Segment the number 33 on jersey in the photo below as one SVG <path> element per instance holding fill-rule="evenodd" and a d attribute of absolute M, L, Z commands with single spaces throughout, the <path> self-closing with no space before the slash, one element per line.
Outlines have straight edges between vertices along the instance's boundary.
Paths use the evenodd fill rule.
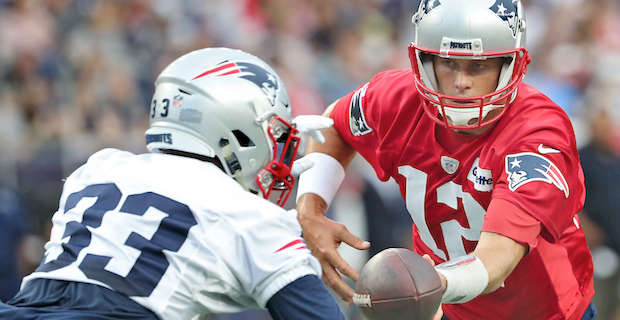
<path fill-rule="evenodd" d="M 178 251 L 186 238 L 190 227 L 197 223 L 191 211 L 186 205 L 152 192 L 129 195 L 125 198 L 114 182 L 89 186 L 68 196 L 64 208 L 64 214 L 56 219 L 67 220 L 63 235 L 52 235 L 50 239 L 61 239 L 62 246 L 53 246 L 36 272 L 50 272 L 65 267 L 81 258 L 78 267 L 88 279 L 100 282 L 127 296 L 149 296 L 160 280 L 169 264 L 162 250 Z M 126 221 L 122 224 L 102 224 L 104 218 Z M 130 254 L 122 250 L 113 250 L 123 245 L 134 248 Z M 98 229 L 97 239 L 93 241 L 92 229 Z M 115 242 L 115 246 L 104 247 L 104 242 Z M 115 211 L 122 198 L 123 202 L 121 207 Z M 81 215 L 81 222 L 73 220 Z M 140 219 L 142 223 L 136 223 L 135 219 Z M 147 210 L 152 207 L 158 210 Z M 141 230 L 134 230 L 139 226 Z M 61 229 L 54 229 L 56 233 Z"/>

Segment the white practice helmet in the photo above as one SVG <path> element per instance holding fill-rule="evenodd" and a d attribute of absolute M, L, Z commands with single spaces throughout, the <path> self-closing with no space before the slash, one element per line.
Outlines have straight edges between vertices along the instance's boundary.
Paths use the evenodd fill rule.
<path fill-rule="evenodd" d="M 269 199 L 272 190 L 282 191 L 277 204 L 283 205 L 291 191 L 295 180 L 290 173 L 292 163 L 295 159 L 300 139 L 296 128 L 291 125 L 291 110 L 289 98 L 284 86 L 276 72 L 259 58 L 241 51 L 224 48 L 211 48 L 193 51 L 179 58 L 164 69 L 155 82 L 156 89 L 151 104 L 150 128 L 145 132 L 148 151 L 159 153 L 172 151 L 200 158 L 205 157 L 218 159 L 225 172 L 234 178 L 247 190 Z"/>
<path fill-rule="evenodd" d="M 422 0 L 418 9 L 412 19 L 415 28 L 416 38 L 409 48 L 409 54 L 414 74 L 416 87 L 422 98 L 426 112 L 438 123 L 444 126 L 457 129 L 469 129 L 482 127 L 498 120 L 505 112 L 516 96 L 516 89 L 524 77 L 530 58 L 524 46 L 526 26 L 524 11 L 520 0 Z M 504 57 L 505 61 L 500 74 L 496 90 L 490 94 L 474 97 L 460 97 L 450 96 L 439 93 L 433 65 L 433 54 L 444 58 L 481 60 L 489 58 Z M 498 108 L 504 108 L 499 116 L 483 120 L 488 112 Z"/>

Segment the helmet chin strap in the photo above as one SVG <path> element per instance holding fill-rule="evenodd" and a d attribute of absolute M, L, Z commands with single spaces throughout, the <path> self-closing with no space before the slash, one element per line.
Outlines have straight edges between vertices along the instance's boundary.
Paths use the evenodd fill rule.
<path fill-rule="evenodd" d="M 446 115 L 443 114 L 440 106 L 437 106 L 440 114 L 445 117 L 446 116 L 451 123 L 456 126 L 470 126 L 469 122 L 473 119 L 477 119 L 480 115 L 480 110 L 478 107 L 474 108 L 457 108 L 445 107 Z M 503 105 L 489 105 L 482 108 L 482 118 L 478 120 L 480 122 L 485 118 L 488 113 L 496 109 L 503 107 Z"/>
<path fill-rule="evenodd" d="M 228 139 L 222 138 L 220 141 L 220 146 L 223 152 L 224 157 L 227 165 L 231 173 L 231 175 L 246 191 L 250 191 L 248 186 L 243 178 L 242 169 L 238 160 L 234 153 L 232 151 Z"/>

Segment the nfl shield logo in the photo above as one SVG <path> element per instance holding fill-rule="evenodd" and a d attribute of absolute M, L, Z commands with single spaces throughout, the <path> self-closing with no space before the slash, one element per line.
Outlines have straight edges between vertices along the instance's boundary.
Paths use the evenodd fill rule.
<path fill-rule="evenodd" d="M 175 95 L 173 101 L 173 106 L 178 108 L 182 106 L 183 98 L 181 95 Z"/>
<path fill-rule="evenodd" d="M 458 170 L 459 164 L 460 162 L 457 160 L 446 156 L 442 156 L 441 159 L 441 165 L 445 172 L 449 174 L 453 174 Z"/>

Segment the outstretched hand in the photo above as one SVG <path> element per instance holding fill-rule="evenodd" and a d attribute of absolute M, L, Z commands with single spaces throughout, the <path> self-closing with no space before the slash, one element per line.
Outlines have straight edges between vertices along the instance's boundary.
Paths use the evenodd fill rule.
<path fill-rule="evenodd" d="M 299 131 L 301 135 L 302 134 L 308 135 L 317 142 L 321 144 L 325 142 L 325 139 L 321 132 L 321 130 L 328 128 L 332 126 L 334 122 L 331 118 L 318 115 L 301 115 L 294 118 L 292 122 Z"/>
<path fill-rule="evenodd" d="M 312 167 L 314 164 L 313 160 L 309 157 L 304 156 L 304 157 L 294 161 L 294 162 L 291 169 L 291 174 L 295 177 L 299 177 L 299 175 Z"/>
<path fill-rule="evenodd" d="M 323 281 L 329 286 L 345 301 L 351 306 L 353 303 L 352 299 L 354 291 L 349 285 L 344 282 L 339 272 L 356 282 L 360 274 L 348 264 L 340 255 L 337 250 L 341 243 L 343 242 L 359 250 L 365 250 L 370 247 L 370 243 L 361 239 L 349 232 L 347 228 L 342 224 L 331 220 L 325 217 L 322 213 L 318 214 L 306 214 L 300 213 L 298 218 L 302 227 L 305 241 L 315 257 L 320 261 L 323 271 Z M 307 198 L 306 194 L 303 198 Z"/>
<path fill-rule="evenodd" d="M 325 143 L 325 138 L 321 132 L 321 130 L 332 127 L 334 122 L 331 118 L 317 115 L 301 115 L 294 118 L 292 122 L 299 131 L 300 134 L 309 136 L 316 142 L 320 144 Z M 303 157 L 294 161 L 291 171 L 291 173 L 294 177 L 298 177 L 300 174 L 309 169 L 314 165 L 313 161 L 308 157 Z"/>

